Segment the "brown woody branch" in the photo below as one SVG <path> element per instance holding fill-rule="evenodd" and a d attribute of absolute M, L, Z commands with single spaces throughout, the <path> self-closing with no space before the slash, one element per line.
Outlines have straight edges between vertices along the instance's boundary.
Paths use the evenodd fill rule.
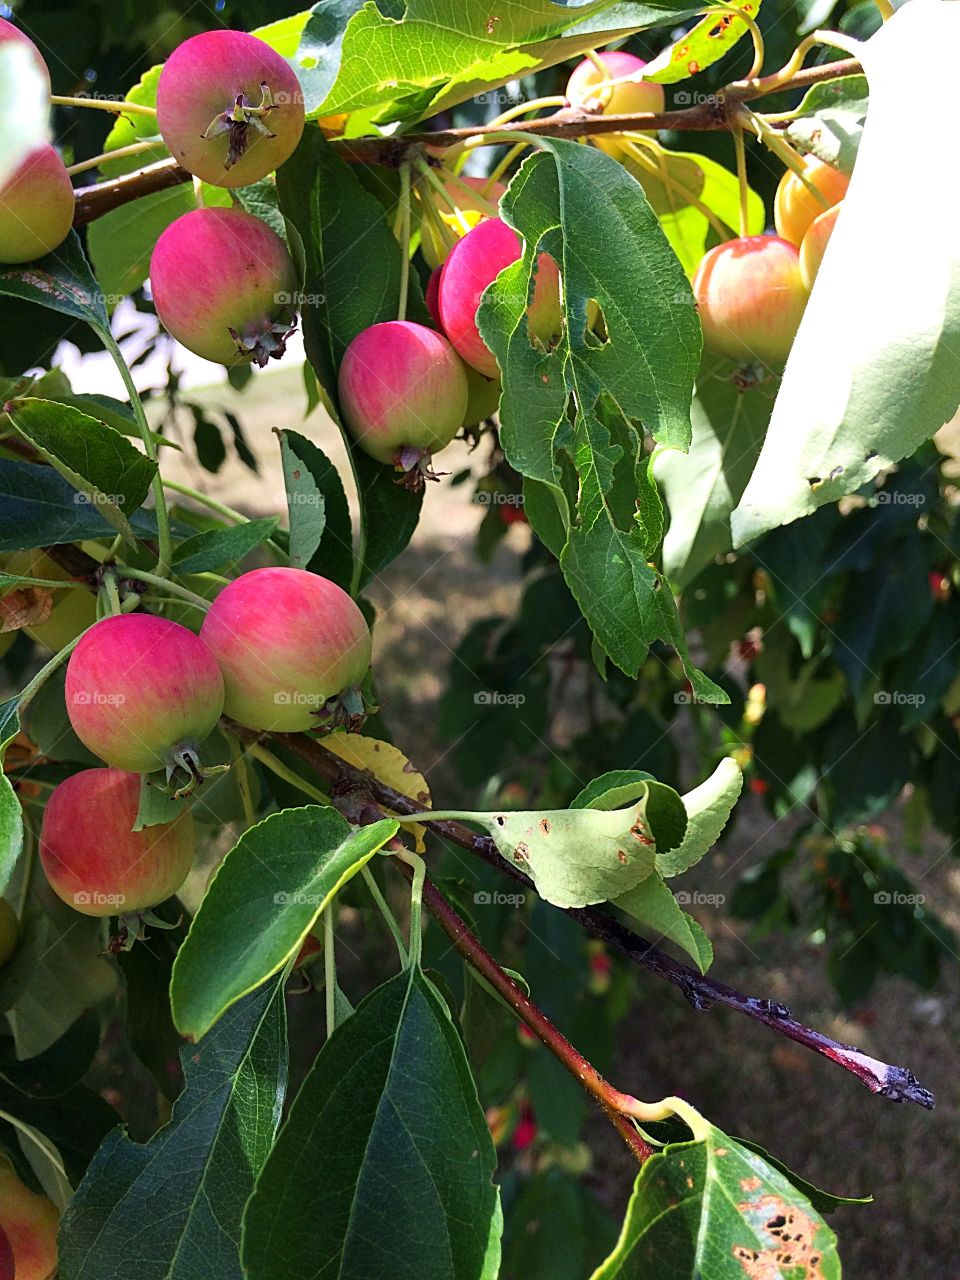
<path fill-rule="evenodd" d="M 678 987 L 695 1010 L 706 1010 L 716 1003 L 735 1010 L 836 1063 L 859 1079 L 870 1091 L 897 1102 L 911 1102 L 933 1110 L 934 1097 L 908 1069 L 876 1060 L 853 1046 L 843 1044 L 795 1020 L 785 1005 L 765 998 L 749 996 L 678 961 L 622 924 L 610 913 L 598 907 L 585 907 L 568 911 L 587 931 L 618 949 L 622 954 Z M 274 734 L 273 738 L 303 759 L 327 782 L 332 796 L 352 791 L 365 793 L 375 805 L 400 815 L 420 812 L 420 805 L 378 780 L 373 774 L 353 768 L 308 736 L 296 734 Z M 532 881 L 499 854 L 491 838 L 477 834 L 458 821 L 439 820 L 425 824 L 436 834 L 466 850 L 535 892 Z M 230 725 L 231 729 L 249 740 L 258 736 Z"/>
<path fill-rule="evenodd" d="M 588 114 L 567 108 L 548 116 L 526 121 L 513 120 L 507 125 L 417 132 L 389 137 L 335 140 L 333 144 L 346 160 L 397 168 L 415 150 L 427 147 L 446 149 L 471 139 L 505 132 L 536 137 L 576 139 L 605 133 L 664 129 L 686 131 L 725 130 L 732 128 L 740 104 L 774 93 L 806 88 L 824 81 L 861 72 L 861 65 L 854 59 L 847 59 L 799 70 L 787 83 L 776 83 L 774 76 L 735 83 L 689 108 L 672 111 L 623 115 Z M 80 227 L 131 201 L 191 180 L 191 175 L 172 157 L 131 173 L 77 190 L 74 225 Z"/>

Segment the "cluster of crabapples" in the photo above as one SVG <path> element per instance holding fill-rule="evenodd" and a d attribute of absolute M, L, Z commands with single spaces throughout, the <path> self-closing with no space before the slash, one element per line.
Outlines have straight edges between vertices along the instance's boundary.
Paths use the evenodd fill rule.
<path fill-rule="evenodd" d="M 65 680 L 66 711 L 77 738 L 105 765 L 75 773 L 55 787 L 45 807 L 40 839 L 40 861 L 54 893 L 84 915 L 122 917 L 122 936 L 137 918 L 178 891 L 190 870 L 194 853 L 194 821 L 189 807 L 174 806 L 175 819 L 136 829 L 144 776 L 166 771 L 168 795 L 177 781 L 187 783 L 174 793 L 192 792 L 202 781 L 203 744 L 224 714 L 238 724 L 257 731 L 293 732 L 357 727 L 364 715 L 363 685 L 371 664 L 371 635 L 361 610 L 350 596 L 330 580 L 301 569 L 269 566 L 239 575 L 215 597 L 197 632 L 171 619 L 146 612 L 120 613 L 76 628 L 82 632 L 69 657 Z M 16 920 L 8 905 L 0 899 L 0 966 L 8 961 L 16 945 Z"/>

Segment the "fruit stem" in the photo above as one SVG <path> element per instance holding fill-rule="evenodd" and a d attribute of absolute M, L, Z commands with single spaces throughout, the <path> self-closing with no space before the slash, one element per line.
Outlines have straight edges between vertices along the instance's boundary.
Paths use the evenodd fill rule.
<path fill-rule="evenodd" d="M 244 815 L 245 829 L 252 827 L 256 821 L 256 814 L 251 791 L 249 771 L 246 758 L 246 754 L 240 741 L 232 735 L 228 735 L 228 745 L 231 757 L 232 765 L 236 771 L 238 789 L 240 793 L 241 801 Z"/>
<path fill-rule="evenodd" d="M 309 797 L 324 806 L 328 806 L 330 802 L 328 796 L 322 793 L 285 764 L 259 743 L 250 746 L 250 753 L 266 767 L 277 776 L 300 790 Z"/>
<path fill-rule="evenodd" d="M 410 182 L 411 170 L 408 162 L 400 166 L 400 238 L 401 258 L 398 306 L 398 321 L 405 321 L 408 299 L 410 264 L 411 195 L 411 186 Z"/>
<path fill-rule="evenodd" d="M 327 904 L 324 914 L 324 960 L 325 994 L 326 1032 L 328 1040 L 334 1031 L 336 1026 L 336 967 L 333 913 L 335 908 L 335 899 Z"/>
<path fill-rule="evenodd" d="M 24 711 L 39 690 L 54 671 L 67 659 L 82 637 L 91 628 L 86 628 L 84 632 L 77 636 L 50 658 L 46 664 L 37 672 L 20 693 L 17 704 L 18 713 Z"/>
<path fill-rule="evenodd" d="M 157 463 L 157 450 L 140 395 L 129 368 L 108 326 L 101 333 L 101 337 L 114 360 L 127 391 L 147 458 L 152 462 Z M 172 554 L 172 545 L 168 514 L 163 489 L 163 482 L 158 468 L 151 482 L 158 531 L 159 555 L 156 570 L 160 579 L 165 579 L 169 573 Z"/>
<path fill-rule="evenodd" d="M 507 151 L 505 155 L 492 170 L 486 181 L 483 194 L 488 195 L 492 184 L 500 180 L 507 170 L 526 149 L 528 144 L 517 143 Z"/>
<path fill-rule="evenodd" d="M 678 1097 L 667 1097 L 655 1103 L 646 1103 L 631 1097 L 624 1102 L 621 1110 L 642 1123 L 653 1123 L 665 1120 L 675 1116 L 683 1121 L 691 1130 L 696 1141 L 704 1141 L 711 1133 L 713 1126 L 690 1104 Z"/>
<path fill-rule="evenodd" d="M 755 72 L 745 79 L 729 85 L 727 90 L 735 93 L 747 90 L 760 96 L 774 92 L 787 87 L 792 79 L 801 69 L 806 56 L 816 44 L 826 44 L 838 48 L 858 59 L 863 46 L 862 42 L 836 32 L 817 30 L 805 37 L 796 48 L 788 62 L 778 71 L 760 78 Z M 887 0 L 878 0 L 880 4 Z"/>
<path fill-rule="evenodd" d="M 744 238 L 749 237 L 749 212 L 748 197 L 749 191 L 747 178 L 746 151 L 742 127 L 736 126 L 733 131 L 733 139 L 736 156 L 738 183 L 739 187 L 739 237 Z"/>
<path fill-rule="evenodd" d="M 115 574 L 105 573 L 102 580 L 102 589 L 105 600 L 105 604 L 110 616 L 115 616 L 121 614 L 121 603 Z"/>
<path fill-rule="evenodd" d="M 829 209 L 831 205 L 830 200 L 810 179 L 806 174 L 800 154 L 758 115 L 742 105 L 738 110 L 738 115 L 751 124 L 760 139 L 798 178 L 824 209 Z"/>
<path fill-rule="evenodd" d="M 211 607 L 209 601 L 174 582 L 169 579 L 144 571 L 128 567 L 124 565 L 119 567 L 119 572 L 122 577 L 130 578 L 150 584 L 187 601 L 206 612 Z"/>
<path fill-rule="evenodd" d="M 394 856 L 412 868 L 410 907 L 408 967 L 419 967 L 421 962 L 422 948 L 422 911 L 424 886 L 426 875 L 426 864 L 423 858 L 408 850 L 397 850 Z"/>
<path fill-rule="evenodd" d="M 389 905 L 377 884 L 376 878 L 366 865 L 361 868 L 361 874 L 370 893 L 381 913 L 393 937 L 403 968 L 409 964 L 407 948 L 401 930 Z"/>
<path fill-rule="evenodd" d="M 414 162 L 423 176 L 435 190 L 457 220 L 461 228 L 461 234 L 466 234 L 472 229 L 470 224 L 444 184 L 437 176 L 432 166 L 422 157 L 417 156 Z M 448 175 L 453 178 L 452 170 Z M 429 200 L 424 207 L 429 207 Z"/>
<path fill-rule="evenodd" d="M 523 115 L 536 111 L 551 108 L 562 108 L 568 105 L 566 98 L 561 95 L 549 95 L 516 104 L 489 122 L 487 127 L 495 128 Z"/>
<path fill-rule="evenodd" d="M 626 133 L 620 135 L 624 149 L 635 163 L 663 183 L 667 188 L 681 196 L 684 201 L 699 211 L 723 240 L 731 239 L 733 229 L 728 226 L 686 186 L 671 175 L 664 162 L 663 150 L 656 141 L 641 134 Z M 640 149 L 646 147 L 654 152 L 657 158 L 656 163 Z"/>
<path fill-rule="evenodd" d="M 100 166 L 105 162 L 139 154 L 151 150 L 156 150 L 158 144 L 154 138 L 148 141 L 141 141 L 100 154 L 67 167 L 66 171 L 68 175 L 72 176 Z"/>
<path fill-rule="evenodd" d="M 127 101 L 123 101 L 55 95 L 51 95 L 49 100 L 52 105 L 69 106 L 102 110 L 118 115 L 127 114 L 135 114 L 156 117 L 156 108 Z"/>

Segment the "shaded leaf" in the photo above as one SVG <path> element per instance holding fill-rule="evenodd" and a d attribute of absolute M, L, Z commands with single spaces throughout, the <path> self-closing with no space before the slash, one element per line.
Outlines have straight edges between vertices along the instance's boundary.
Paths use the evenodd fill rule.
<path fill-rule="evenodd" d="M 173 555 L 173 567 L 178 575 L 200 573 L 227 567 L 234 568 L 251 552 L 270 538 L 276 530 L 279 522 L 276 517 L 264 517 L 221 529 L 215 529 L 200 533 L 179 544 Z"/>

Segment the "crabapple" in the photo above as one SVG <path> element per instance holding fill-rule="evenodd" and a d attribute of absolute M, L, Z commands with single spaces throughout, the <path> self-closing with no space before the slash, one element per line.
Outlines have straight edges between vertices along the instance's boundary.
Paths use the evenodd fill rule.
<path fill-rule="evenodd" d="M 48 94 L 50 90 L 50 79 L 48 67 L 43 57 L 35 44 L 22 30 L 3 18 L 0 18 L 0 49 L 4 44 L 15 43 L 27 47 L 32 53 L 35 64 L 44 79 Z"/>
<path fill-rule="evenodd" d="M 52 609 L 46 621 L 23 628 L 32 639 L 54 651 L 59 651 L 96 621 L 96 596 L 91 592 L 76 587 L 56 593 Z M 39 549 L 13 552 L 5 561 L 4 572 L 45 579 L 67 581 L 70 576 L 67 570 Z"/>
<path fill-rule="evenodd" d="M 662 112 L 664 108 L 664 92 L 661 85 L 643 78 L 644 60 L 624 51 L 607 51 L 597 55 L 608 73 L 606 77 L 591 59 L 585 59 L 574 69 L 567 83 L 565 95 L 571 106 L 581 111 L 615 115 L 643 112 Z M 594 136 L 593 140 L 599 148 L 614 156 L 620 156 L 622 149 L 614 134 Z"/>
<path fill-rule="evenodd" d="M 105 617 L 82 637 L 70 657 L 66 670 L 65 695 L 70 723 L 85 746 L 114 768 L 140 773 L 166 768 L 169 776 L 177 766 L 199 780 L 198 745 L 216 726 L 224 705 L 224 685 L 217 662 L 201 640 L 184 626 L 166 619 L 143 613 Z"/>
<path fill-rule="evenodd" d="M 824 196 L 827 202 L 822 204 L 793 171 L 787 170 L 782 176 L 775 195 L 774 218 L 777 235 L 799 247 L 806 233 L 815 219 L 844 198 L 850 181 L 849 176 L 813 156 L 807 156 L 801 161 L 805 176 Z"/>
<path fill-rule="evenodd" d="M 813 222 L 804 236 L 800 246 L 800 269 L 805 288 L 811 291 L 842 204 L 839 204 L 819 215 Z"/>
<path fill-rule="evenodd" d="M 436 327 L 442 331 L 442 324 L 439 309 L 439 285 L 442 272 L 442 266 L 437 266 L 431 271 L 424 294 L 425 304 L 430 315 Z"/>
<path fill-rule="evenodd" d="M 270 357 L 279 358 L 284 351 L 297 285 L 295 266 L 281 238 L 262 220 L 242 210 L 206 208 L 189 212 L 172 222 L 159 237 L 151 258 L 150 281 L 158 317 L 172 336 L 195 355 L 230 366 L 252 360 L 262 367 Z"/>
<path fill-rule="evenodd" d="M 483 218 L 489 216 L 489 206 L 497 207 L 507 187 L 499 181 L 489 184 L 486 178 L 460 176 L 459 182 L 470 188 L 473 195 L 469 194 L 449 177 L 442 180 L 450 198 L 449 204 L 432 189 L 422 197 L 434 202 L 439 217 L 455 237 L 461 237 Z M 442 265 L 449 253 L 449 245 L 443 241 L 430 218 L 424 216 L 421 226 L 421 250 L 425 260 L 432 269 Z M 459 210 L 462 217 L 456 217 L 454 206 Z"/>
<path fill-rule="evenodd" d="M 16 1280 L 48 1280 L 56 1274 L 58 1260 L 57 1235 L 60 1214 L 52 1201 L 30 1190 L 18 1177 L 11 1162 L 0 1155 L 0 1276 Z"/>
<path fill-rule="evenodd" d="M 193 821 L 189 811 L 182 811 L 174 821 L 132 831 L 139 807 L 141 785 L 139 775 L 112 768 L 95 768 L 73 774 L 54 789 L 44 811 L 39 847 L 42 866 L 53 891 L 65 902 L 83 914 L 98 917 L 139 913 L 159 904 L 179 889 L 191 868 L 194 850 Z"/>
<path fill-rule="evenodd" d="M 498 410 L 501 391 L 501 383 L 499 378 L 489 378 L 464 363 L 463 367 L 466 374 L 468 394 L 467 405 L 463 420 L 463 427 L 473 427 L 493 416 Z"/>
<path fill-rule="evenodd" d="M 716 354 L 740 360 L 779 365 L 785 361 L 800 323 L 807 297 L 801 277 L 798 251 L 794 245 L 775 236 L 755 236 L 732 240 L 711 249 L 701 261 L 693 280 L 693 292 L 698 306 L 705 347 Z"/>
<path fill-rule="evenodd" d="M 0 970 L 4 967 L 12 957 L 17 947 L 19 932 L 19 925 L 17 916 L 11 905 L 4 899 L 0 897 Z"/>
<path fill-rule="evenodd" d="M 225 713 L 249 728 L 294 732 L 360 718 L 363 706 L 359 687 L 368 670 L 371 657 L 371 636 L 363 614 L 350 596 L 330 580 L 298 568 L 274 567 L 253 570 L 238 577 L 217 596 L 204 621 L 200 635 L 221 668 L 226 691 Z"/>
<path fill-rule="evenodd" d="M 446 338 L 430 328 L 408 321 L 391 321 L 373 325 L 354 338 L 344 355 L 339 374 L 339 397 L 347 429 L 360 448 L 381 463 L 393 463 L 399 469 L 419 475 L 428 466 L 430 455 L 448 445 L 462 426 L 468 402 L 467 379 L 462 362 Z"/>
<path fill-rule="evenodd" d="M 29 152 L 12 175 L 0 188 L 0 262 L 11 264 L 26 262 L 41 257 L 59 246 L 70 232 L 74 214 L 74 193 L 71 181 L 60 155 L 52 145 L 44 144 Z"/>
<path fill-rule="evenodd" d="M 233 188 L 255 183 L 279 167 L 295 150 L 304 128 L 303 94 L 294 71 L 274 49 L 253 35 L 231 30 L 214 30 L 195 35 L 176 48 L 166 62 L 157 87 L 157 124 L 164 142 L 182 166 L 198 178 L 215 186 Z"/>
<path fill-rule="evenodd" d="M 521 257 L 521 239 L 505 222 L 497 218 L 481 222 L 454 246 L 443 267 L 439 287 L 438 305 L 443 330 L 461 357 L 476 370 L 490 378 L 500 377 L 496 360 L 479 333 L 476 317 L 482 294 L 503 269 Z M 526 312 L 529 336 L 548 346 L 560 331 L 559 273 L 555 262 L 549 255 L 542 253 L 538 256 L 534 294 Z"/>

